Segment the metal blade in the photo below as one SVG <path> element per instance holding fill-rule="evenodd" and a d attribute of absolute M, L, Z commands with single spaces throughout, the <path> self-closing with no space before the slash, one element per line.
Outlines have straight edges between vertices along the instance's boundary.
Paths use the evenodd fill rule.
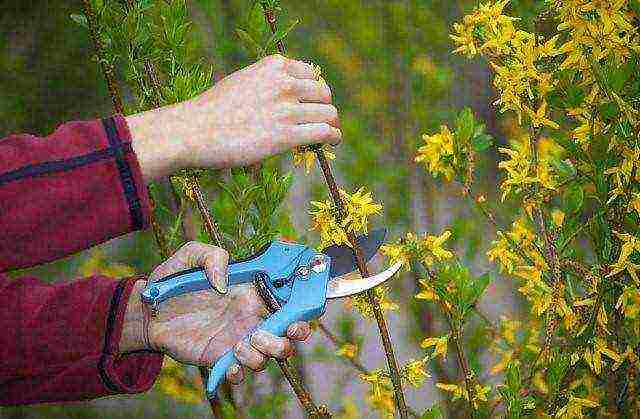
<path fill-rule="evenodd" d="M 330 277 L 335 278 L 350 272 L 354 271 L 357 267 L 352 248 L 345 245 L 333 245 L 322 250 L 323 253 L 331 257 L 331 266 Z M 387 233 L 386 229 L 382 228 L 370 232 L 368 235 L 362 235 L 356 238 L 363 252 L 365 262 L 367 262 L 373 257 L 384 242 Z"/>
<path fill-rule="evenodd" d="M 358 274 L 349 273 L 342 276 L 331 279 L 327 286 L 327 299 L 340 298 L 357 294 L 373 288 L 389 279 L 399 270 L 402 265 L 400 260 L 386 270 L 373 276 L 363 278 Z M 353 277 L 355 279 L 349 279 L 349 277 Z"/>

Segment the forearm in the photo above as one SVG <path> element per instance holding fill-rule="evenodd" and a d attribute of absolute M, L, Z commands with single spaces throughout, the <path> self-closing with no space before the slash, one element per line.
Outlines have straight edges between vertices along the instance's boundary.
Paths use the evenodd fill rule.
<path fill-rule="evenodd" d="M 132 147 L 130 134 L 124 119 L 118 116 L 101 120 L 70 122 L 62 125 L 52 134 L 44 138 L 26 134 L 12 135 L 0 140 L 0 213 L 0 271 L 27 267 L 57 259 L 120 235 L 147 227 L 149 214 L 148 196 L 139 165 Z"/>

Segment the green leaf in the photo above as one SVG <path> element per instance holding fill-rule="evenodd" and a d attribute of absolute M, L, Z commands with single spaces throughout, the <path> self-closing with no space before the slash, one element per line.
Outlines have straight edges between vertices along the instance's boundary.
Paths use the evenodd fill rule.
<path fill-rule="evenodd" d="M 475 129 L 475 119 L 473 114 L 470 108 L 464 108 L 459 114 L 457 118 L 455 123 L 456 127 L 456 134 L 458 141 L 463 144 L 467 144 L 470 140 L 473 133 Z"/>
<path fill-rule="evenodd" d="M 584 192 L 581 186 L 576 183 L 572 183 L 567 189 L 563 195 L 564 207 L 567 213 L 571 214 L 575 214 L 580 211 L 583 205 L 584 199 Z"/>
<path fill-rule="evenodd" d="M 473 147 L 476 152 L 482 152 L 490 148 L 493 144 L 493 139 L 490 135 L 486 134 L 481 134 L 473 137 Z"/>
<path fill-rule="evenodd" d="M 272 47 L 279 41 L 283 40 L 300 22 L 300 19 L 296 19 L 294 22 L 284 29 L 280 29 L 274 34 L 270 38 L 262 50 L 261 55 L 262 56 L 266 55 L 267 51 Z"/>
<path fill-rule="evenodd" d="M 603 104 L 598 107 L 598 112 L 599 114 L 605 122 L 609 122 L 615 118 L 619 113 L 619 109 L 616 103 L 612 102 L 607 103 Z"/>
<path fill-rule="evenodd" d="M 236 28 L 236 33 L 242 42 L 243 45 L 248 51 L 250 53 L 257 57 L 260 56 L 262 49 L 257 41 L 255 41 L 253 37 L 246 31 L 240 28 Z"/>
<path fill-rule="evenodd" d="M 81 26 L 85 28 L 88 28 L 88 22 L 86 16 L 83 14 L 71 14 L 70 17 L 74 22 Z"/>
<path fill-rule="evenodd" d="M 584 89 L 575 85 L 570 85 L 566 90 L 566 94 L 564 98 L 566 107 L 571 108 L 577 107 L 583 102 L 586 95 Z"/>
<path fill-rule="evenodd" d="M 421 414 L 421 419 L 439 419 L 444 418 L 442 411 L 439 406 L 435 405 L 430 408 L 424 411 L 422 415 Z"/>

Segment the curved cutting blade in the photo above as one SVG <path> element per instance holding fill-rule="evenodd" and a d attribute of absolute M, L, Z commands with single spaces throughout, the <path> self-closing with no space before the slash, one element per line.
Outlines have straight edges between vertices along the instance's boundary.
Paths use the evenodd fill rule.
<path fill-rule="evenodd" d="M 330 278 L 334 278 L 356 270 L 357 267 L 352 248 L 345 245 L 332 245 L 322 250 L 323 253 L 331 258 L 331 265 Z M 377 252 L 385 240 L 387 231 L 383 228 L 371 231 L 368 235 L 362 235 L 356 238 L 363 252 L 365 262 L 368 262 Z"/>
<path fill-rule="evenodd" d="M 327 299 L 346 297 L 366 291 L 384 282 L 390 278 L 399 270 L 402 265 L 400 260 L 386 270 L 376 275 L 365 278 L 363 278 L 358 274 L 348 274 L 331 279 L 327 286 Z"/>

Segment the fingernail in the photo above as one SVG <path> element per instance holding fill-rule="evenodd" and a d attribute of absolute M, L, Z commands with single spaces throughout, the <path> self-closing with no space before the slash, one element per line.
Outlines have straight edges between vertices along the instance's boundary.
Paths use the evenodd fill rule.
<path fill-rule="evenodd" d="M 252 341 L 255 345 L 259 346 L 263 346 L 263 347 L 268 345 L 269 341 L 268 335 L 264 332 L 260 330 L 259 330 L 254 333 L 252 337 Z"/>
<path fill-rule="evenodd" d="M 219 269 L 214 269 L 214 276 L 215 276 L 213 281 L 216 289 L 219 293 L 224 294 L 226 294 L 228 289 L 227 288 L 227 276 L 224 272 L 223 274 Z"/>

